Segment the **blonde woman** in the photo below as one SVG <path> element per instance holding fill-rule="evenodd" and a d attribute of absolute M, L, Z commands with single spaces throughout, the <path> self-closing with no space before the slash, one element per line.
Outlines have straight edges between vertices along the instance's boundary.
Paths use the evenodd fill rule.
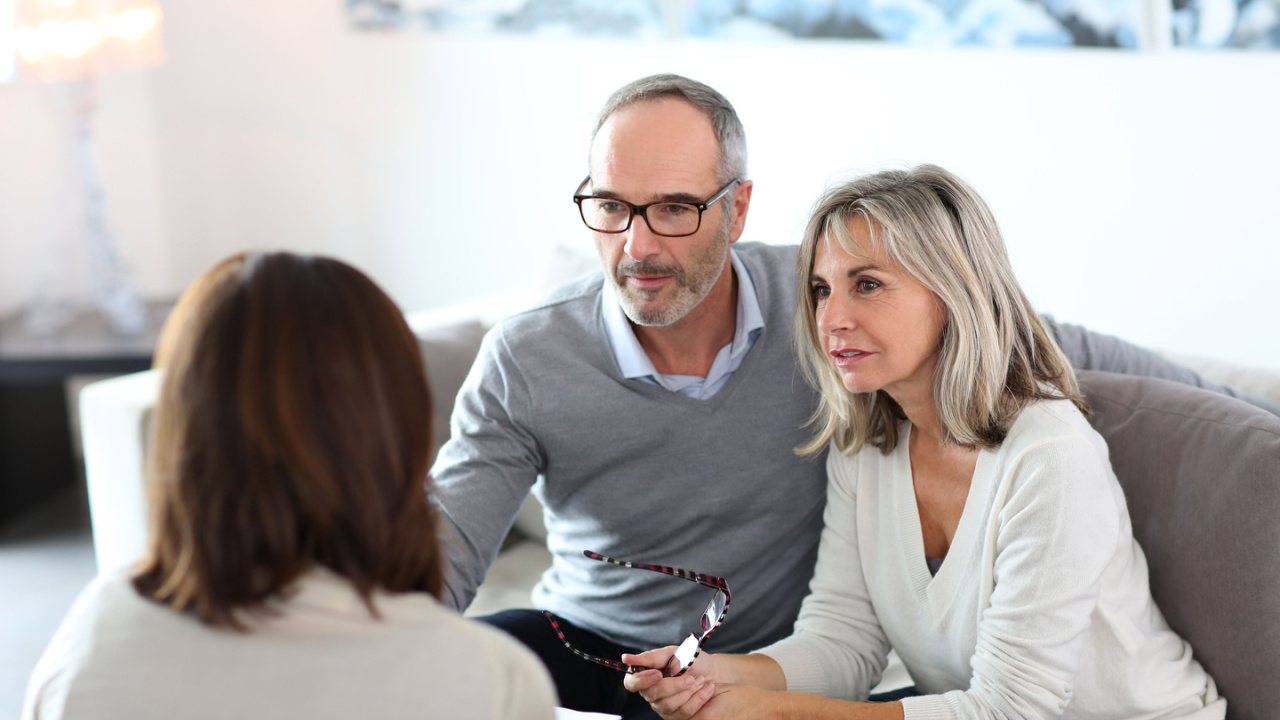
<path fill-rule="evenodd" d="M 795 328 L 802 365 L 824 397 L 815 417 L 816 437 L 799 452 L 815 455 L 827 449 L 828 498 L 816 572 L 792 636 L 748 656 L 703 655 L 683 677 L 663 678 L 657 670 L 642 671 L 625 681 L 666 718 L 1224 718 L 1226 704 L 1186 643 L 1169 628 L 1150 594 L 1145 558 L 1132 535 L 1125 499 L 1109 464 L 1105 442 L 1090 426 L 1073 371 L 1014 279 L 995 221 L 981 198 L 961 180 L 935 166 L 872 175 L 831 190 L 818 204 L 799 252 L 800 298 Z M 882 673 L 890 647 L 898 650 L 920 694 L 888 702 L 862 703 Z M 622 658 L 634 666 L 663 667 L 669 648 Z"/>

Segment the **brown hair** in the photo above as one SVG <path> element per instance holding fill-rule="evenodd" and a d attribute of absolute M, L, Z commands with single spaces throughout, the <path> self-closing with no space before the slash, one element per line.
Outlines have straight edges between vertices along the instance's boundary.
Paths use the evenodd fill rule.
<path fill-rule="evenodd" d="M 139 594 L 180 611 L 193 611 L 205 623 L 243 628 L 236 611 L 261 608 L 306 571 L 321 565 L 348 580 L 376 617 L 372 591 L 441 593 L 442 575 L 435 512 L 427 497 L 432 420 L 430 395 L 417 342 L 394 302 L 363 273 L 335 259 L 277 253 L 237 255 L 222 262 L 199 278 L 182 297 L 162 332 L 155 364 L 165 371 L 154 417 L 147 473 L 152 496 L 149 552 L 133 582 Z"/>

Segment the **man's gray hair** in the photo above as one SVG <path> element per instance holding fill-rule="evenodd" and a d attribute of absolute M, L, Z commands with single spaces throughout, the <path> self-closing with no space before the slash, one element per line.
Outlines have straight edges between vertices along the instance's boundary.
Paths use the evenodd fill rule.
<path fill-rule="evenodd" d="M 712 125 L 719 149 L 717 174 L 721 183 L 747 179 L 747 150 L 744 130 L 736 111 L 725 97 L 708 85 L 674 74 L 658 74 L 635 80 L 614 92 L 600 111 L 592 136 L 592 145 L 601 127 L 614 114 L 620 110 L 642 102 L 670 97 L 684 100 L 707 115 Z"/>

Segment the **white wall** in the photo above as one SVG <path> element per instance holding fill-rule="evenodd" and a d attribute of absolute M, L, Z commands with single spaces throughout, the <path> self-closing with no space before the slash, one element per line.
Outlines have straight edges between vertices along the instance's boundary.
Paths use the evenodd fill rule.
<path fill-rule="evenodd" d="M 15 72 L 15 58 L 12 45 L 13 41 L 13 34 L 14 12 L 12 0 L 0 0 L 0 83 L 5 83 L 12 80 Z"/>
<path fill-rule="evenodd" d="M 335 3 L 170 0 L 165 3 L 169 62 L 160 69 L 110 78 L 103 88 L 101 152 L 115 226 L 128 260 L 151 295 L 175 294 L 207 265 L 237 249 L 280 247 L 335 254 L 364 267 L 407 308 L 434 306 L 529 284 L 554 243 L 591 246 L 568 196 L 585 173 L 586 144 L 594 113 L 611 89 L 645 73 L 673 70 L 706 81 L 729 96 L 746 122 L 756 194 L 745 238 L 794 243 L 811 203 L 826 182 L 850 172 L 929 161 L 959 172 L 987 196 L 1004 230 L 1018 273 L 1041 310 L 1149 345 L 1280 367 L 1280 281 L 1280 137 L 1280 53 L 1126 53 L 1102 51 L 923 51 L 839 41 L 755 46 L 689 41 L 654 44 L 577 40 L 477 39 L 349 32 Z M 63 122 L 52 90 L 21 82 L 0 88 L 0 308 L 16 306 L 41 242 L 51 241 L 74 199 L 53 125 Z"/>

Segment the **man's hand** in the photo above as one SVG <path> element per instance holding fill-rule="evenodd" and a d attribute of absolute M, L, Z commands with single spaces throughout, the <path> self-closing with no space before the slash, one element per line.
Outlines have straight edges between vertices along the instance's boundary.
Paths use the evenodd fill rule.
<path fill-rule="evenodd" d="M 631 666 L 654 668 L 626 676 L 622 684 L 629 691 L 639 693 L 664 720 L 686 720 L 694 716 L 713 695 L 715 683 L 719 681 L 714 655 L 702 653 L 682 676 L 673 678 L 665 678 L 660 668 L 664 668 L 676 650 L 674 645 L 635 655 L 624 654 L 621 661 Z"/>

